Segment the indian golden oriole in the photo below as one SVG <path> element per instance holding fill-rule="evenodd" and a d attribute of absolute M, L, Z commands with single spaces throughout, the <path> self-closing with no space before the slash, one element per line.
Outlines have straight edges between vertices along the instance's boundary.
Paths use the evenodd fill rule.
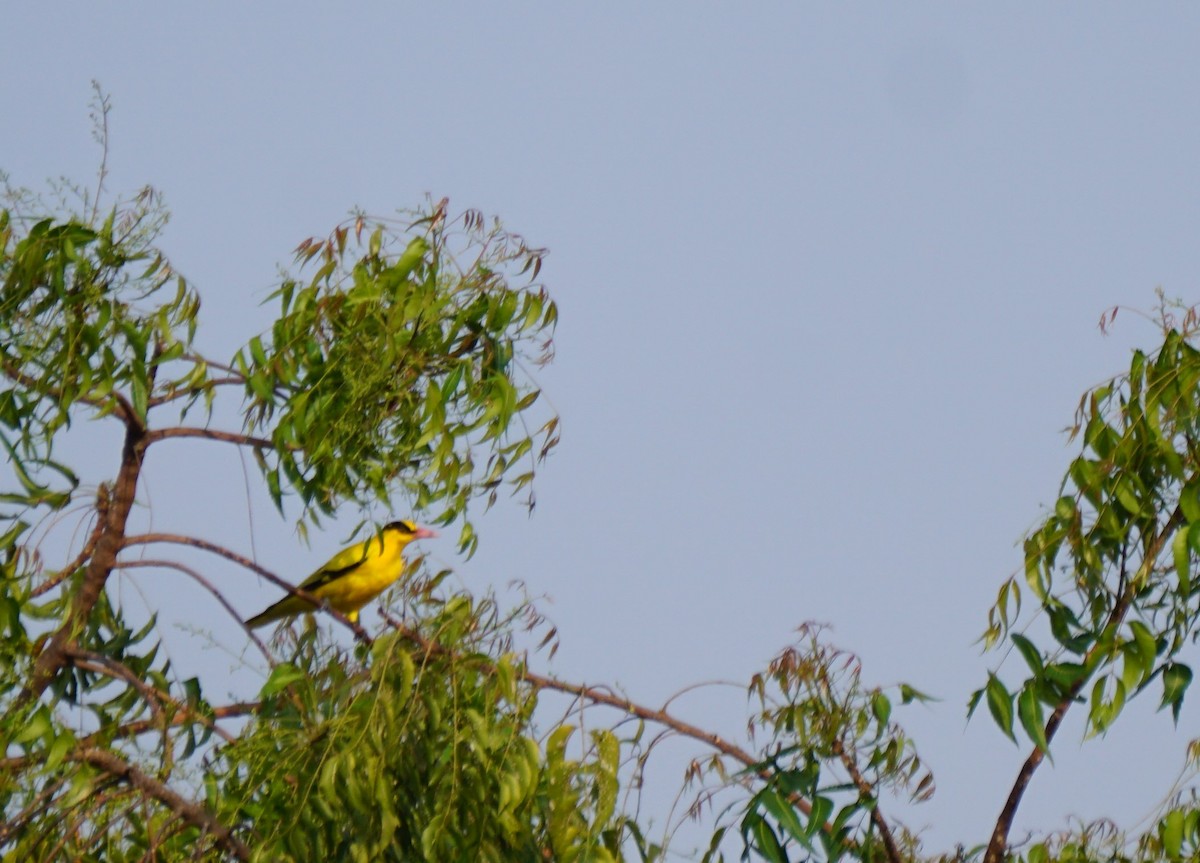
<path fill-rule="evenodd" d="M 389 523 L 377 534 L 338 553 L 323 566 L 299 584 L 300 588 L 356 622 L 359 610 L 403 575 L 405 567 L 402 551 L 412 541 L 438 535 L 433 531 L 405 520 Z M 247 626 L 255 628 L 277 620 L 316 610 L 312 602 L 300 596 L 289 595 L 246 621 Z"/>

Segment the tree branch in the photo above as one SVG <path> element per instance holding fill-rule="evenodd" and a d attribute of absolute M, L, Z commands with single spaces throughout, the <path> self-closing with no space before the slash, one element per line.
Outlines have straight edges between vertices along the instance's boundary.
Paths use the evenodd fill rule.
<path fill-rule="evenodd" d="M 159 720 L 158 725 L 165 727 L 176 723 L 164 721 L 163 704 L 168 705 L 178 713 L 189 714 L 193 713 L 188 706 L 167 693 L 149 685 L 123 664 L 111 658 L 92 651 L 86 651 L 71 647 L 68 651 L 68 655 L 75 666 L 98 672 L 112 678 L 124 680 L 138 691 L 153 713 L 158 715 Z M 202 719 L 203 724 L 227 742 L 233 743 L 234 737 L 206 719 Z"/>
<path fill-rule="evenodd" d="M 79 590 L 73 598 L 65 621 L 53 635 L 35 662 L 31 681 L 13 706 L 18 707 L 42 694 L 67 660 L 66 649 L 86 627 L 91 612 L 100 596 L 120 550 L 123 546 L 127 520 L 134 501 L 145 450 L 145 430 L 139 423 L 127 422 L 120 468 L 110 496 L 103 527 L 87 567 Z"/>
<path fill-rule="evenodd" d="M 135 766 L 107 751 L 90 747 L 82 747 L 72 754 L 73 760 L 96 767 L 114 778 L 133 787 L 161 803 L 187 823 L 214 837 L 221 846 L 238 860 L 249 861 L 251 857 L 251 850 L 210 812 L 200 805 L 188 800 Z"/>
<path fill-rule="evenodd" d="M 861 798 L 875 800 L 874 805 L 870 807 L 871 819 L 880 835 L 889 859 L 893 863 L 902 863 L 903 859 L 888 824 L 881 811 L 876 791 L 859 770 L 855 761 L 846 750 L 840 738 L 834 738 L 831 750 L 839 759 L 858 790 Z"/>
<path fill-rule="evenodd" d="M 981 863 L 1003 863 L 1007 853 L 1008 835 L 1022 798 L 1036 771 L 1044 759 L 1046 753 L 1036 745 L 1023 764 L 1002 809 Z M 1168 538 L 1184 521 L 1182 507 L 1177 507 L 1158 534 L 1146 543 L 1138 573 L 1124 587 L 1110 611 L 1103 629 L 1119 626 L 1124 619 L 1141 584 L 1151 571 Z M 1044 735 L 1048 746 L 1059 729 L 1066 714 L 1092 676 L 1091 672 L 1073 684 L 1059 701 L 1044 726 Z M 1095 644 L 1085 653 L 1082 664 L 1086 667 L 1101 648 L 1101 644 Z"/>
<path fill-rule="evenodd" d="M 757 766 L 762 762 L 744 749 L 714 733 L 706 731 L 671 714 L 667 710 L 650 708 L 618 695 L 605 688 L 570 683 L 530 671 L 524 664 L 521 670 L 522 678 L 536 689 L 561 692 L 590 703 L 612 707 L 628 715 L 664 726 L 683 736 L 699 741 L 749 768 L 762 780 L 769 781 L 772 777 L 770 771 Z M 385 622 L 427 653 L 436 655 L 455 656 L 454 652 L 383 612 Z M 812 808 L 809 802 L 797 794 L 791 794 L 788 799 L 790 803 L 806 815 L 811 814 Z M 471 660 L 485 663 L 489 670 L 495 671 L 494 663 L 474 654 Z M 822 828 L 831 833 L 830 824 Z"/>
<path fill-rule="evenodd" d="M 140 425 L 131 403 L 122 393 L 114 389 L 105 397 L 99 398 L 83 394 L 75 394 L 72 400 L 81 402 L 97 409 L 103 410 L 111 407 L 110 398 L 117 404 L 114 412 L 127 427 Z M 50 386 L 29 375 L 16 366 L 8 356 L 0 360 L 0 372 L 22 386 L 35 392 L 61 402 L 63 398 L 62 392 L 59 388 Z"/>
<path fill-rule="evenodd" d="M 166 720 L 169 727 L 180 727 L 193 722 L 216 731 L 215 720 L 246 716 L 257 712 L 261 707 L 261 702 L 236 702 L 211 708 L 211 717 L 180 704 L 178 712 Z M 79 745 L 87 747 L 109 745 L 113 740 L 131 738 L 150 732 L 162 730 L 162 722 L 156 719 L 146 718 L 131 721 L 113 728 L 102 729 L 78 739 Z M 43 765 L 44 753 L 36 752 L 30 755 L 0 758 L 0 771 L 11 774 L 29 767 Z M 3 825 L 0 825 L 0 842 L 4 838 Z M 220 734 L 224 738 L 228 739 L 226 734 Z"/>
<path fill-rule="evenodd" d="M 191 396 L 197 396 L 203 392 L 216 389 L 223 386 L 234 385 L 244 385 L 245 379 L 239 375 L 219 378 L 209 378 L 201 385 L 184 387 L 179 389 L 174 389 L 172 384 L 166 385 L 172 389 L 148 399 L 148 407 L 152 408 Z"/>
<path fill-rule="evenodd" d="M 199 438 L 219 441 L 257 448 L 268 449 L 276 449 L 275 444 L 270 440 L 243 434 L 211 429 L 192 427 L 170 427 L 149 431 L 146 436 L 148 444 L 171 438 Z"/>

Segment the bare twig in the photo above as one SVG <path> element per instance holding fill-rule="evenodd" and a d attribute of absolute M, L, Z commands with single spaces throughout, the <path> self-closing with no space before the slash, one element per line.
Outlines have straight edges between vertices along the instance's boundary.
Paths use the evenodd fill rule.
<path fill-rule="evenodd" d="M 148 399 L 148 407 L 155 407 L 192 396 L 196 396 L 205 391 L 228 385 L 244 385 L 245 379 L 240 376 L 230 376 L 207 379 L 202 385 L 188 386 L 178 389 L 172 387 L 167 391 Z"/>

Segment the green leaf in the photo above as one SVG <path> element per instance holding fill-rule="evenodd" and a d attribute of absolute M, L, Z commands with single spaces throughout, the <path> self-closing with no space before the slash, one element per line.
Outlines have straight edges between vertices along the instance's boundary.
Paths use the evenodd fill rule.
<path fill-rule="evenodd" d="M 248 381 L 249 386 L 255 395 L 265 402 L 271 402 L 273 399 L 274 391 L 271 381 L 268 376 L 260 372 L 255 372 L 249 376 Z"/>
<path fill-rule="evenodd" d="M 904 706 L 915 701 L 925 703 L 939 700 L 905 683 L 901 683 L 899 687 L 901 698 L 901 702 Z"/>
<path fill-rule="evenodd" d="M 392 274 L 399 279 L 406 279 L 426 255 L 430 248 L 428 242 L 422 237 L 415 237 L 408 244 L 405 250 L 399 257 L 391 269 Z"/>
<path fill-rule="evenodd" d="M 1163 849 L 1168 858 L 1173 860 L 1181 858 L 1182 854 L 1184 827 L 1184 812 L 1179 809 L 1173 809 L 1165 817 L 1160 824 L 1160 833 L 1163 845 Z"/>
<path fill-rule="evenodd" d="M 1158 651 L 1156 638 L 1142 622 L 1134 620 L 1130 624 L 1130 628 L 1145 671 L 1142 683 L 1149 679 Z"/>
<path fill-rule="evenodd" d="M 135 415 L 140 420 L 145 421 L 148 407 L 149 391 L 148 381 L 140 364 L 134 364 L 135 371 L 130 381 L 130 397 Z M 138 374 L 139 369 L 143 374 Z"/>
<path fill-rule="evenodd" d="M 46 752 L 44 765 L 47 770 L 53 771 L 65 760 L 67 756 L 75 747 L 77 742 L 73 733 L 65 729 L 52 740 Z"/>
<path fill-rule="evenodd" d="M 1012 633 L 1010 637 L 1014 644 L 1022 655 L 1035 678 L 1040 678 L 1044 672 L 1043 662 L 1040 650 L 1026 637 L 1017 633 Z"/>
<path fill-rule="evenodd" d="M 260 336 L 255 336 L 250 340 L 249 345 L 252 359 L 257 367 L 261 368 L 267 366 L 267 357 Z"/>
<path fill-rule="evenodd" d="M 967 711 L 967 716 L 968 720 L 972 717 L 975 710 L 983 698 L 986 688 L 986 687 L 974 691 L 968 700 Z"/>
<path fill-rule="evenodd" d="M 1013 730 L 1013 698 L 998 678 L 993 674 L 989 674 L 989 678 L 986 688 L 987 703 L 994 720 L 999 728 L 1015 743 L 1016 739 Z"/>
<path fill-rule="evenodd" d="M 794 807 L 773 788 L 765 788 L 756 797 L 759 804 L 773 817 L 785 833 L 809 848 L 810 835 L 806 827 L 802 824 Z"/>
<path fill-rule="evenodd" d="M 1162 673 L 1163 685 L 1163 697 L 1159 709 L 1170 705 L 1175 723 L 1177 724 L 1180 710 L 1186 691 L 1192 680 L 1193 675 L 1190 667 L 1182 663 L 1173 662 L 1166 665 Z"/>
<path fill-rule="evenodd" d="M 1190 524 L 1194 522 L 1200 522 L 1200 480 L 1193 479 L 1184 486 L 1180 493 L 1179 504 L 1185 520 Z"/>
<path fill-rule="evenodd" d="M 872 713 L 878 725 L 880 735 L 885 732 L 891 715 L 892 707 L 890 700 L 881 692 L 876 692 L 871 699 L 871 705 Z"/>
<path fill-rule="evenodd" d="M 1040 601 L 1045 602 L 1048 596 L 1048 586 L 1043 576 L 1042 568 L 1042 549 L 1036 538 L 1031 538 L 1024 543 L 1025 578 L 1032 592 Z"/>
<path fill-rule="evenodd" d="M 777 836 L 766 819 L 754 813 L 743 820 L 743 836 L 748 832 L 753 836 L 754 846 L 764 858 L 772 863 L 788 863 L 786 854 Z"/>
<path fill-rule="evenodd" d="M 1029 681 L 1023 687 L 1017 700 L 1018 714 L 1023 728 L 1030 739 L 1041 751 L 1048 753 L 1048 744 L 1044 730 L 1045 722 L 1041 702 L 1037 695 L 1036 686 L 1033 681 Z"/>
<path fill-rule="evenodd" d="M 1121 683 L 1126 691 L 1134 691 L 1150 673 L 1151 667 L 1144 660 L 1140 649 L 1136 641 L 1128 641 L 1121 645 L 1122 662 Z"/>
<path fill-rule="evenodd" d="M 18 744 L 26 744 L 44 738 L 53 739 L 53 728 L 48 709 L 42 704 L 23 725 L 18 733 L 14 736 L 13 741 Z"/>
<path fill-rule="evenodd" d="M 834 801 L 828 797 L 817 795 L 811 799 L 811 811 L 809 815 L 809 822 L 805 832 L 810 838 L 815 834 L 826 824 L 835 807 Z M 805 847 L 811 847 L 807 842 Z"/>
<path fill-rule="evenodd" d="M 267 680 L 259 692 L 260 698 L 268 698 L 281 691 L 294 682 L 304 679 L 307 675 L 304 671 L 289 663 L 281 663 L 273 668 Z"/>
<path fill-rule="evenodd" d="M 1189 540 L 1189 530 L 1178 530 L 1172 540 L 1172 549 L 1175 569 L 1180 585 L 1180 592 L 1185 595 L 1189 592 L 1191 569 L 1190 565 L 1191 551 Z"/>

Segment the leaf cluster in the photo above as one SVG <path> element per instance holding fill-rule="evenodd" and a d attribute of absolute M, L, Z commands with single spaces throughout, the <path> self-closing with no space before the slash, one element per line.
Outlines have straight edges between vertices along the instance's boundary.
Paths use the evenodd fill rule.
<path fill-rule="evenodd" d="M 20 489 L 6 492 L 0 500 L 17 505 L 63 508 L 78 482 L 72 470 L 53 459 L 54 441 L 82 406 L 93 416 L 115 415 L 144 427 L 159 367 L 184 355 L 193 337 L 199 300 L 182 277 L 174 273 L 164 257 L 150 246 L 142 224 L 153 220 L 159 203 L 149 190 L 126 209 L 113 209 L 99 226 L 44 218 L 19 231 L 9 211 L 0 211 L 0 367 L 7 384 L 0 391 L 0 444 L 7 452 Z M 183 383 L 165 379 L 158 384 L 167 389 Z M 54 487 L 38 477 L 47 474 L 57 482 Z M 174 296 L 160 297 L 169 286 L 174 286 Z"/>
<path fill-rule="evenodd" d="M 276 504 L 282 507 L 285 488 L 295 491 L 308 515 L 331 514 L 343 500 L 391 502 L 396 494 L 404 494 L 415 512 L 438 506 L 437 520 L 446 523 L 464 513 L 471 498 L 484 493 L 494 502 L 497 489 L 506 479 L 515 491 L 529 487 L 536 463 L 558 440 L 554 418 L 532 433 L 523 419 L 540 393 L 522 370 L 522 359 L 535 364 L 548 360 L 557 310 L 544 288 L 532 282 L 519 287 L 512 282 L 524 272 L 536 279 L 544 252 L 470 212 L 449 231 L 441 209 L 395 230 L 382 222 L 367 232 L 364 217 L 335 229 L 329 238 L 305 240 L 296 250 L 305 278 L 288 276 L 275 294 L 280 310 L 269 336 L 253 338 L 232 363 L 245 380 L 248 432 L 268 434 L 274 447 L 259 453 L 259 463 Z M 475 547 L 469 527 L 462 536 L 465 547 Z M 488 458 L 478 464 L 480 447 Z"/>
<path fill-rule="evenodd" d="M 522 682 L 522 665 L 516 655 L 460 652 L 469 643 L 487 639 L 487 612 L 465 595 L 455 595 L 421 620 L 421 628 L 457 650 L 432 650 L 397 631 L 376 639 L 361 662 L 320 643 L 312 630 L 302 635 L 290 660 L 276 667 L 261 691 L 261 709 L 236 742 L 221 751 L 220 760 L 208 778 L 208 805 L 253 837 L 256 860 L 288 860 L 619 860 L 622 823 L 615 813 L 618 748 L 610 732 L 597 731 L 583 760 L 567 754 L 571 727 L 558 727 L 541 746 L 532 723 L 538 694 Z"/>
<path fill-rule="evenodd" d="M 934 793 L 934 779 L 901 727 L 892 721 L 893 704 L 928 700 L 928 696 L 904 683 L 892 693 L 862 684 L 859 658 L 828 644 L 819 625 L 803 625 L 801 643 L 781 652 L 763 673 L 752 677 L 749 691 L 761 706 L 751 725 L 751 730 L 769 735 L 762 760 L 746 771 L 763 782 L 746 806 L 738 827 L 745 848 L 774 863 L 792 860 L 792 848 L 804 858 L 834 861 L 846 857 L 870 861 L 886 859 L 897 850 L 897 838 L 879 812 L 881 794 L 904 792 L 914 801 L 925 801 Z M 720 859 L 715 846 L 706 859 Z"/>

